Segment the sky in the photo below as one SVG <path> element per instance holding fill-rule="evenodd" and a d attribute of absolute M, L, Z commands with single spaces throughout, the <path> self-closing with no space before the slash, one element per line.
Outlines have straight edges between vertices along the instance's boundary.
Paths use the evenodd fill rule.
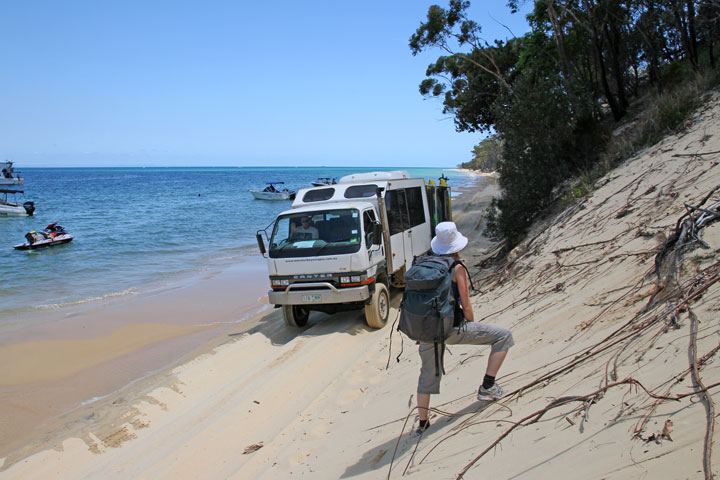
<path fill-rule="evenodd" d="M 446 8 L 449 1 L 402 0 L 249 2 L 244 0 L 45 0 L 15 1 L 0 1 L 0 158 L 15 161 L 16 168 L 50 166 L 338 166 L 454 167 L 471 159 L 472 148 L 484 138 L 476 133 L 456 132 L 452 118 L 442 113 L 442 101 L 422 98 L 418 90 L 427 66 L 443 53 L 437 49 L 413 57 L 407 43 L 434 3 Z M 468 12 L 481 25 L 486 41 L 522 36 L 529 29 L 525 17 L 529 4 L 518 14 L 511 14 L 504 0 L 473 1 Z"/>

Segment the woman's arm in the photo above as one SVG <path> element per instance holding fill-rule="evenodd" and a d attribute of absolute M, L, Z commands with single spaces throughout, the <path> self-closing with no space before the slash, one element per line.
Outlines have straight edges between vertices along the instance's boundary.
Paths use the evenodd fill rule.
<path fill-rule="evenodd" d="M 466 320 L 471 322 L 474 321 L 474 314 L 470 300 L 469 293 L 468 271 L 462 265 L 458 265 L 455 269 L 454 274 L 454 279 L 458 286 L 462 308 Z"/>

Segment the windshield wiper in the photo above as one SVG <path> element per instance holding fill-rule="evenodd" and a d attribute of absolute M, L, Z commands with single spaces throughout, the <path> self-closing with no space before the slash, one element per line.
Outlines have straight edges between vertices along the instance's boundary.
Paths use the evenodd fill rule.
<path fill-rule="evenodd" d="M 295 243 L 293 242 L 288 242 L 278 248 L 272 249 L 275 251 L 281 251 L 285 248 Z"/>
<path fill-rule="evenodd" d="M 326 243 L 318 248 L 319 249 L 315 251 L 315 255 L 317 255 L 327 247 L 331 245 L 334 245 L 338 243 L 347 242 L 348 242 L 356 237 L 350 237 L 345 239 L 335 240 L 336 241 Z"/>

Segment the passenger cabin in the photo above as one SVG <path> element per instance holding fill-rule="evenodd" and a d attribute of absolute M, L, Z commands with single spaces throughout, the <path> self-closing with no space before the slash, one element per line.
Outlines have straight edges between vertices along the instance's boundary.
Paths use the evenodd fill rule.
<path fill-rule="evenodd" d="M 337 184 L 300 189 L 291 207 L 300 210 L 327 209 L 334 203 L 347 205 L 361 202 L 371 204 L 378 210 L 378 188 L 384 201 L 387 220 L 387 227 L 391 245 L 389 263 L 392 272 L 396 272 L 404 265 L 410 265 L 417 255 L 426 253 L 430 248 L 430 241 L 437 223 L 451 219 L 449 187 L 445 186 L 426 185 L 423 179 L 410 177 L 408 171 L 392 171 L 388 172 L 372 172 L 343 176 Z M 337 235 L 344 230 L 340 225 L 331 225 L 327 222 L 318 222 L 315 226 L 319 229 L 321 238 L 325 238 L 329 235 Z M 365 229 L 367 235 L 368 219 L 364 218 Z M 370 218 L 373 222 L 381 219 Z M 368 212 L 360 212 L 365 217 Z"/>

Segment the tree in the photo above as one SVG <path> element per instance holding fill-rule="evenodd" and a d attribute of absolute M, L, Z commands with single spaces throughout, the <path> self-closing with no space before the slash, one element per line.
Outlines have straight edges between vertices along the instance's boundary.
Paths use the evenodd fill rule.
<path fill-rule="evenodd" d="M 461 168 L 480 170 L 484 172 L 491 172 L 496 171 L 502 160 L 502 143 L 497 135 L 491 135 L 483 140 L 473 148 L 473 159 L 469 162 L 461 163 Z"/>
<path fill-rule="evenodd" d="M 720 26 L 720 0 L 535 0 L 533 13 L 528 16 L 532 31 L 521 38 L 491 44 L 480 39 L 481 27 L 467 16 L 469 1 L 451 0 L 447 9 L 434 5 L 429 8 L 426 19 L 410 38 L 410 49 L 414 55 L 427 49 L 440 49 L 443 55 L 428 67 L 420 88 L 421 95 L 442 99 L 445 113 L 453 115 L 457 131 L 495 133 L 493 140 L 503 147 L 497 166 L 504 195 L 494 203 L 496 208 L 490 222 L 496 233 L 513 243 L 519 241 L 532 220 L 553 201 L 558 185 L 570 177 L 591 170 L 607 137 L 603 123 L 609 109 L 616 123 L 626 115 L 630 94 L 638 89 L 643 77 L 661 88 L 674 78 L 682 81 L 683 57 L 696 69 L 699 62 L 699 48 L 704 44 L 708 48 L 710 61 L 714 63 L 712 47 Z M 481 142 L 470 165 L 487 167 L 490 149 L 488 144 Z M 508 6 L 516 12 L 519 0 L 509 0 Z"/>

